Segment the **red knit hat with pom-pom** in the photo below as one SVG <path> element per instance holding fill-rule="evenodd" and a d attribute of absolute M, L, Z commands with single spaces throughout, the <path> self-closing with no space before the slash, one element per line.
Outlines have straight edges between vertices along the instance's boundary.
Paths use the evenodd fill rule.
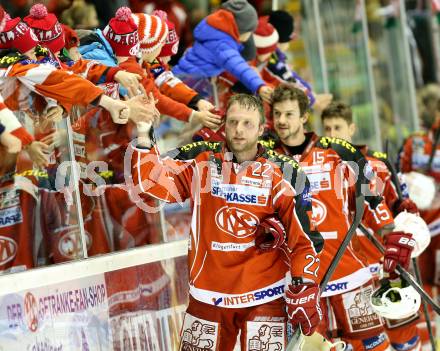
<path fill-rule="evenodd" d="M 35 34 L 29 26 L 18 17 L 11 19 L 9 15 L 6 12 L 5 17 L 6 23 L 3 29 L 0 33 L 0 49 L 8 49 L 15 48 L 23 54 L 32 49 L 38 45 L 38 39 Z"/>
<path fill-rule="evenodd" d="M 257 28 L 253 34 L 254 43 L 257 49 L 257 55 L 261 55 L 275 51 L 279 40 L 279 36 L 277 32 L 274 27 L 270 24 L 268 20 L 269 20 L 268 16 L 264 16 L 259 18 Z"/>
<path fill-rule="evenodd" d="M 157 57 L 163 57 L 172 56 L 176 54 L 178 50 L 179 38 L 175 29 L 175 24 L 168 19 L 167 13 L 161 10 L 155 10 L 152 14 L 164 20 L 168 28 L 168 34 L 166 38 L 165 44 L 162 48 L 160 53 Z"/>
<path fill-rule="evenodd" d="M 65 44 L 64 39 L 64 31 L 56 16 L 52 13 L 48 13 L 47 8 L 42 4 L 34 4 L 31 8 L 28 16 L 23 19 L 33 30 L 39 40 L 40 45 L 49 48 L 53 52 L 57 52 L 61 51 Z"/>
<path fill-rule="evenodd" d="M 111 19 L 109 23 L 105 28 L 103 32 L 104 36 L 108 40 L 116 55 L 117 56 L 135 56 L 139 50 L 139 37 L 136 25 L 132 18 L 132 13 L 129 7 L 122 7 L 117 10 L 114 18 Z"/>

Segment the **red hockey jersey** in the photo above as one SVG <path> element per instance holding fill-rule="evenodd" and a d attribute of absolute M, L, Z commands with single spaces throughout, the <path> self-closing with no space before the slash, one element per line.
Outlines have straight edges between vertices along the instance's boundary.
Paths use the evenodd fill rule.
<path fill-rule="evenodd" d="M 350 161 L 359 165 L 365 161 L 359 150 L 345 140 L 335 138 L 319 137 L 313 133 L 306 133 L 307 144 L 302 154 L 293 155 L 290 148 L 278 141 L 270 140 L 260 141 L 279 152 L 292 156 L 297 160 L 309 179 L 311 186 L 313 212 L 312 223 L 322 235 L 325 241 L 324 249 L 321 255 L 321 266 L 318 279 L 322 279 L 346 234 L 352 221 L 352 213 L 354 209 L 355 181 L 352 168 L 345 162 Z M 371 276 L 366 258 L 361 252 L 356 235 L 348 246 L 322 296 L 330 296 L 349 291 L 360 286 L 372 278 Z M 372 208 L 376 207 L 381 199 L 373 196 L 368 198 Z M 367 214 L 370 210 L 368 202 L 365 206 Z"/>
<path fill-rule="evenodd" d="M 292 276 L 301 276 L 316 281 L 319 264 L 318 252 L 323 244 L 319 234 L 311 235 L 308 214 L 311 208 L 307 179 L 296 162 L 287 157 L 261 148 L 255 160 L 241 165 L 233 161 L 232 155 L 221 143 L 197 142 L 177 149 L 161 159 L 155 146 L 150 150 L 133 148 L 132 162 L 133 180 L 139 192 L 145 192 L 160 199 L 171 202 L 179 202 L 191 198 L 193 212 L 188 262 L 190 273 L 190 294 L 199 301 L 227 308 L 245 307 L 263 304 L 283 296 L 286 274 L 289 270 L 289 266 L 284 262 L 282 250 L 276 250 L 259 254 L 254 243 L 256 230 L 262 220 L 276 212 L 286 228 L 288 246 L 290 250 L 290 270 Z M 302 178 L 302 187 L 295 182 Z"/>

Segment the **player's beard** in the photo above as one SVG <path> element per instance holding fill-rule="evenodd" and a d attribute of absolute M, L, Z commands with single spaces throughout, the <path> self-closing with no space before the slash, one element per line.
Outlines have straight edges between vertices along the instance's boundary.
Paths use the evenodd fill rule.
<path fill-rule="evenodd" d="M 226 139 L 229 150 L 233 152 L 234 154 L 237 153 L 242 153 L 250 151 L 255 150 L 257 146 L 258 136 L 254 138 L 250 139 L 245 138 L 245 141 L 239 143 L 234 141 L 234 138 L 230 138 L 226 135 Z"/>
<path fill-rule="evenodd" d="M 283 143 L 288 145 L 289 141 L 293 140 L 297 138 L 299 133 L 302 133 L 301 126 L 297 126 L 293 131 L 291 127 L 285 129 L 281 129 L 276 125 L 275 124 L 275 129 L 276 133 Z"/>

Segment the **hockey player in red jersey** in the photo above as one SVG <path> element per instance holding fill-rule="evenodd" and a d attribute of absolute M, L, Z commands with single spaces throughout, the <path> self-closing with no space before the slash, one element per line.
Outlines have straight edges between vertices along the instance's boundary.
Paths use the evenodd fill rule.
<path fill-rule="evenodd" d="M 421 215 L 428 225 L 431 236 L 431 242 L 427 249 L 419 258 L 419 263 L 423 281 L 427 289 L 435 291 L 434 287 L 438 287 L 440 283 L 440 180 L 440 101 L 437 96 L 433 101 L 434 110 L 432 115 L 426 113 L 423 121 L 425 130 L 417 132 L 407 138 L 403 144 L 399 157 L 400 168 L 407 181 L 410 196 L 418 206 Z M 427 335 L 426 330 L 422 331 L 422 342 L 425 344 L 429 339 Z M 435 319 L 431 317 L 432 322 Z"/>
<path fill-rule="evenodd" d="M 257 140 L 264 130 L 264 115 L 261 103 L 256 97 L 240 94 L 231 98 L 226 115 L 226 144 L 203 142 L 189 144 L 169 153 L 174 159 L 159 156 L 156 147 L 147 133 L 143 133 L 132 150 L 132 179 L 135 185 L 133 191 L 144 192 L 169 202 L 176 202 L 191 198 L 193 214 L 188 262 L 190 271 L 190 301 L 182 328 L 181 351 L 203 346 L 215 350 L 228 351 L 233 349 L 240 330 L 242 349 L 251 349 L 258 345 L 264 345 L 282 350 L 286 345 L 286 326 L 287 318 L 283 296 L 286 289 L 288 315 L 295 325 L 299 322 L 305 334 L 311 334 L 320 322 L 319 289 L 316 283 L 322 239 L 318 232 L 311 232 L 308 213 L 311 209 L 308 190 L 309 183 L 295 161 L 258 145 Z M 290 250 L 290 266 L 285 263 L 281 249 L 262 252 L 255 247 L 256 234 L 262 223 L 276 215 L 285 227 L 287 246 Z M 285 289 L 285 275 L 289 270 L 293 279 Z M 277 232 L 279 240 L 284 236 Z"/>
<path fill-rule="evenodd" d="M 311 183 L 313 214 L 312 223 L 322 235 L 325 240 L 325 245 L 321 257 L 321 266 L 319 278 L 322 278 L 345 235 L 352 221 L 353 199 L 355 195 L 353 167 L 353 163 L 347 165 L 347 162 L 366 163 L 362 153 L 348 142 L 341 139 L 326 137 L 319 137 L 313 133 L 305 133 L 304 124 L 307 120 L 308 98 L 302 90 L 288 85 L 280 85 L 275 89 L 272 99 L 272 112 L 275 130 L 279 139 L 264 141 L 280 152 L 293 157 L 300 163 Z M 389 346 L 381 319 L 369 306 L 369 297 L 373 290 L 372 279 L 366 258 L 359 249 L 359 243 L 356 235 L 347 248 L 333 276 L 323 292 L 321 300 L 325 319 L 319 328 L 319 333 L 336 332 L 326 337 L 340 337 L 348 343 L 356 350 L 386 350 Z M 368 203 L 365 207 L 365 214 L 368 214 L 382 202 L 379 196 L 366 196 Z"/>
<path fill-rule="evenodd" d="M 384 198 L 388 208 L 392 209 L 392 217 L 389 213 L 381 204 L 375 210 L 370 217 L 364 219 L 363 223 L 366 227 L 371 229 L 373 233 L 377 233 L 382 230 L 392 229 L 394 225 L 394 217 L 404 211 L 412 213 L 418 213 L 417 206 L 409 199 L 400 200 L 397 191 L 396 186 L 392 181 L 392 175 L 388 165 L 389 161 L 386 154 L 381 152 L 377 152 L 370 149 L 366 145 L 356 146 L 361 150 L 373 168 L 377 177 L 375 183 L 378 191 Z M 323 110 L 321 117 L 325 136 L 341 138 L 351 142 L 356 130 L 356 125 L 353 120 L 351 108 L 347 105 L 341 102 L 332 102 L 327 108 Z M 386 330 L 392 346 L 394 350 L 398 351 L 405 350 L 418 350 L 420 347 L 420 337 L 417 328 L 418 314 L 416 312 L 411 316 L 401 320 L 395 320 L 385 319 Z M 373 275 L 378 276 L 382 255 L 378 249 L 372 244 L 368 238 L 361 234 L 359 238 L 363 252 L 367 257 L 368 262 L 372 271 Z"/>

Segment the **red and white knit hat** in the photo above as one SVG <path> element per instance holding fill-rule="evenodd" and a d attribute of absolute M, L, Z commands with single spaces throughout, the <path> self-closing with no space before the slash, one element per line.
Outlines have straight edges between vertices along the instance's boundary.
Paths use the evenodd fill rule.
<path fill-rule="evenodd" d="M 137 24 L 133 21 L 131 9 L 127 7 L 121 7 L 116 12 L 115 17 L 111 19 L 109 23 L 102 32 L 115 52 L 116 56 L 122 56 L 126 57 L 131 56 L 136 56 L 139 50 L 139 37 Z"/>
<path fill-rule="evenodd" d="M 133 19 L 138 26 L 138 29 L 140 41 L 140 48 L 143 53 L 151 53 L 158 49 L 162 45 L 166 42 L 167 37 L 168 33 L 168 29 L 165 21 L 158 17 L 153 15 L 149 15 L 142 13 L 137 13 L 132 15 Z"/>
<path fill-rule="evenodd" d="M 176 54 L 178 50 L 179 38 L 175 29 L 174 23 L 167 19 L 167 13 L 161 10 L 155 10 L 152 14 L 160 18 L 165 21 L 168 29 L 168 34 L 166 39 L 165 44 L 162 48 L 161 52 L 159 53 L 158 57 L 163 57 L 172 56 Z"/>
<path fill-rule="evenodd" d="M 49 48 L 53 52 L 61 51 L 65 44 L 64 39 L 64 31 L 56 16 L 52 13 L 48 13 L 47 8 L 42 4 L 36 4 L 30 8 L 29 15 L 22 20 L 27 23 L 32 29 L 38 38 L 40 45 Z"/>
<path fill-rule="evenodd" d="M 4 7 L 0 6 L 0 32 L 3 31 L 4 28 L 6 23 L 6 13 L 3 8 Z"/>
<path fill-rule="evenodd" d="M 264 16 L 259 18 L 257 28 L 253 34 L 255 45 L 257 49 L 257 55 L 261 55 L 275 51 L 276 49 L 279 38 L 278 34 L 274 27 L 268 22 L 268 16 Z"/>
<path fill-rule="evenodd" d="M 30 50 L 38 45 L 38 39 L 35 34 L 29 26 L 18 17 L 11 19 L 7 13 L 5 16 L 6 20 L 5 26 L 3 30 L 0 34 L 0 49 L 6 49 L 15 48 L 23 54 Z"/>

